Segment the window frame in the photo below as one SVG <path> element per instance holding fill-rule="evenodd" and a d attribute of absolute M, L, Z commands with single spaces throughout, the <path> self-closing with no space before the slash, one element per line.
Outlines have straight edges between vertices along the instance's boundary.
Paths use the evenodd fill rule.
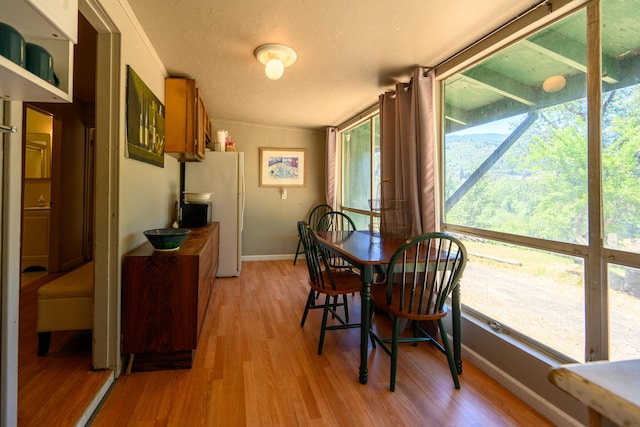
<path fill-rule="evenodd" d="M 601 149 L 602 125 L 601 107 L 603 90 L 601 79 L 602 62 L 601 47 L 601 0 L 587 2 L 581 2 L 553 19 L 539 19 L 525 28 L 505 28 L 506 33 L 500 42 L 494 42 L 492 47 L 479 52 L 480 46 L 499 36 L 498 32 L 484 39 L 465 54 L 435 69 L 436 77 L 435 91 L 437 111 L 438 150 L 440 195 L 439 200 L 440 228 L 445 231 L 536 249 L 582 258 L 584 262 L 585 320 L 584 361 L 609 360 L 609 332 L 609 303 L 608 264 L 615 264 L 640 269 L 640 254 L 608 248 L 604 244 L 603 231 L 602 191 L 601 187 L 602 175 Z M 586 245 L 553 241 L 486 230 L 446 223 L 444 215 L 444 119 L 444 81 L 449 77 L 464 70 L 489 57 L 511 44 L 517 42 L 567 16 L 586 9 L 587 24 L 585 29 L 587 48 L 587 140 L 588 195 L 589 235 L 593 236 Z M 520 332 L 505 328 L 503 333 L 522 340 L 535 349 L 551 355 L 560 362 L 574 362 L 564 355 L 525 337 Z M 472 318 L 491 324 L 493 319 L 474 310 L 462 308 Z"/>
<path fill-rule="evenodd" d="M 377 103 L 353 119 L 338 127 L 337 142 L 338 140 L 338 161 L 340 165 L 339 182 L 338 188 L 340 189 L 338 196 L 340 210 L 346 213 L 352 213 L 369 216 L 369 226 L 371 227 L 379 217 L 379 213 L 372 211 L 370 205 L 368 210 L 361 209 L 345 205 L 344 197 L 345 191 L 345 172 L 343 144 L 343 135 L 353 129 L 369 121 L 370 131 L 370 155 L 369 162 L 370 166 L 369 189 L 369 199 L 374 198 L 375 187 L 374 182 L 374 157 L 376 142 L 376 137 L 374 121 L 377 116 L 379 120 L 379 108 Z"/>

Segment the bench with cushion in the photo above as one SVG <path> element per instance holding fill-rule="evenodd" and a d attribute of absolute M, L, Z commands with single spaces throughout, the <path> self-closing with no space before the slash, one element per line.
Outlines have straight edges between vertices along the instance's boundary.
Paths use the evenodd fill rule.
<path fill-rule="evenodd" d="M 36 330 L 38 334 L 38 356 L 43 356 L 48 353 L 51 337 L 51 332 L 56 331 L 81 330 L 91 330 L 93 326 L 94 282 L 94 263 L 91 261 L 60 277 L 40 287 L 37 292 L 37 321 Z"/>

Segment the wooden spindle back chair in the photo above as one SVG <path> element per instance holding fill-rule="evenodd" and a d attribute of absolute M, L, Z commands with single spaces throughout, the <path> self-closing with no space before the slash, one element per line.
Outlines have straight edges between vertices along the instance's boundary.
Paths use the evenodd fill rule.
<path fill-rule="evenodd" d="M 372 301 L 376 308 L 389 314 L 393 320 L 392 338 L 381 339 L 371 327 L 372 344 L 375 348 L 377 342 L 391 357 L 391 367 L 390 390 L 395 391 L 398 350 L 398 343 L 408 343 L 429 342 L 446 355 L 456 389 L 460 388 L 455 362 L 443 321 L 448 312 L 447 299 L 458 286 L 466 264 L 467 256 L 465 247 L 458 239 L 447 233 L 434 232 L 415 236 L 398 248 L 391 258 L 387 266 L 386 284 L 372 286 L 371 295 Z M 423 328 L 419 322 L 435 321 L 442 340 L 442 344 L 432 335 Z M 400 319 L 407 319 L 412 322 L 412 337 L 401 337 Z"/>
<path fill-rule="evenodd" d="M 318 308 L 323 310 L 323 315 L 318 350 L 318 354 L 322 354 L 322 350 L 326 331 L 361 327 L 360 323 L 349 323 L 348 303 L 346 295 L 361 290 L 362 284 L 360 276 L 348 270 L 333 271 L 328 262 L 328 256 L 318 241 L 314 231 L 305 221 L 298 221 L 298 229 L 303 245 L 309 273 L 309 281 L 310 289 L 301 321 L 301 327 L 304 326 L 309 310 Z M 325 301 L 323 305 L 315 305 L 316 294 L 325 294 Z M 337 323 L 331 326 L 327 326 L 329 312 Z M 336 311 L 341 305 L 344 309 L 344 318 Z M 342 296 L 342 302 L 338 304 L 338 297 Z"/>

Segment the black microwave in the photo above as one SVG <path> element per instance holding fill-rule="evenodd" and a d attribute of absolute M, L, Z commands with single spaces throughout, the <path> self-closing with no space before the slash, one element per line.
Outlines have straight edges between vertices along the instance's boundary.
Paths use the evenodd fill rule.
<path fill-rule="evenodd" d="M 211 222 L 212 207 L 210 202 L 205 203 L 185 203 L 182 208 L 181 221 L 181 227 L 203 227 L 207 225 Z"/>

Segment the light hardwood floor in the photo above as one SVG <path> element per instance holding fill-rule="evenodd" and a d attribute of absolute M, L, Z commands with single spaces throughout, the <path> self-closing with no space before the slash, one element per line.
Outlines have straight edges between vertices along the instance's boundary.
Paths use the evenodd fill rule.
<path fill-rule="evenodd" d="M 192 369 L 134 373 L 119 378 L 93 420 L 92 426 L 430 426 L 548 426 L 553 425 L 465 360 L 460 390 L 455 390 L 444 356 L 428 345 L 401 347 L 395 394 L 389 391 L 389 356 L 379 349 L 371 351 L 369 359 L 369 383 L 365 385 L 358 383 L 359 330 L 327 331 L 323 355 L 316 355 L 321 312 L 316 310 L 311 312 L 303 329 L 299 324 L 308 290 L 306 265 L 302 259 L 295 267 L 288 261 L 244 262 L 240 278 L 217 278 Z M 350 297 L 352 317 L 358 318 L 360 301 L 358 296 Z M 379 329 L 388 328 L 388 320 L 378 315 L 374 322 Z"/>
<path fill-rule="evenodd" d="M 20 296 L 18 382 L 18 427 L 65 426 L 74 426 L 109 376 L 110 372 L 94 372 L 91 368 L 91 340 L 92 336 L 90 331 L 69 331 L 53 333 L 49 353 L 43 357 L 37 357 L 36 312 L 36 301 L 37 289 L 48 281 L 60 275 L 42 276 L 22 286 Z"/>

